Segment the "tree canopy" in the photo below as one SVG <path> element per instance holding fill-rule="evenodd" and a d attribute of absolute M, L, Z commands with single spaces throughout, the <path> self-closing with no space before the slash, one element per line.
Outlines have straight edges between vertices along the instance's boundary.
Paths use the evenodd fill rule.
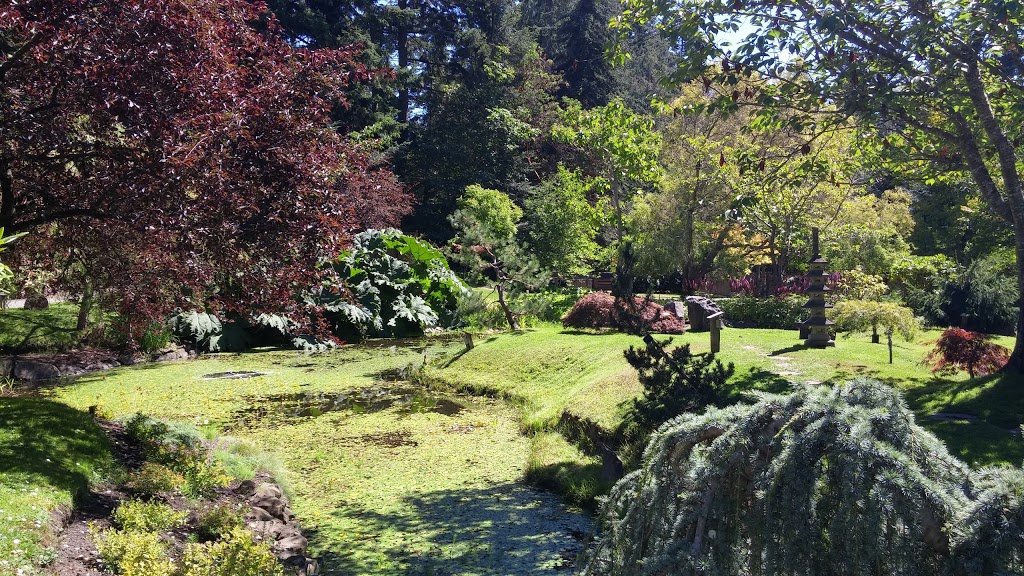
<path fill-rule="evenodd" d="M 749 92 L 722 91 L 711 106 L 727 111 L 753 105 L 763 125 L 784 125 L 804 135 L 799 149 L 827 132 L 858 128 L 861 154 L 874 162 L 937 181 L 947 175 L 969 175 L 992 212 L 1013 224 L 1018 266 L 1018 288 L 1024 285 L 1024 195 L 1018 151 L 1024 106 L 1024 57 L 1017 4 L 1001 2 L 855 2 L 837 6 L 824 0 L 676 1 L 629 0 L 622 16 L 614 23 L 623 39 L 639 27 L 655 25 L 670 42 L 687 40 L 687 53 L 671 76 L 676 82 L 704 77 L 709 83 L 735 86 L 743 79 L 757 83 Z M 1024 367 L 1024 341 L 1018 340 L 1011 361 L 1016 368 Z M 1018 317 L 1018 338 L 1024 338 L 1024 316 Z M 740 40 L 726 40 L 727 33 L 738 34 Z"/>
<path fill-rule="evenodd" d="M 30 231 L 52 237 L 57 247 L 80 247 L 85 257 L 96 257 L 114 245 L 124 252 L 109 276 L 127 308 L 153 318 L 178 301 L 215 299 L 223 306 L 279 310 L 295 303 L 294 291 L 322 273 L 317 263 L 333 258 L 361 224 L 391 225 L 408 210 L 408 201 L 391 172 L 328 125 L 331 107 L 345 104 L 348 92 L 378 73 L 356 62 L 357 49 L 315 50 L 294 48 L 279 39 L 279 26 L 263 5 L 239 0 L 128 0 L 121 2 L 30 0 L 0 6 L 0 225 L 10 233 Z"/>

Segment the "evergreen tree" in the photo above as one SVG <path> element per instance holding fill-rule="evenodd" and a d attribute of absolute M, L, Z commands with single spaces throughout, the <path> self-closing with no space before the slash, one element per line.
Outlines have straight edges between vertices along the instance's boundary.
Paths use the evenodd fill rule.
<path fill-rule="evenodd" d="M 1024 566 L 1024 472 L 1017 468 L 992 468 L 975 471 L 952 456 L 938 439 L 915 423 L 912 413 L 895 390 L 876 381 L 861 379 L 833 387 L 807 387 L 787 396 L 761 394 L 758 403 L 710 410 L 699 416 L 683 415 L 662 426 L 646 448 L 643 467 L 622 479 L 613 489 L 602 511 L 603 535 L 586 559 L 584 575 L 922 575 L 987 575 L 1020 573 Z"/>

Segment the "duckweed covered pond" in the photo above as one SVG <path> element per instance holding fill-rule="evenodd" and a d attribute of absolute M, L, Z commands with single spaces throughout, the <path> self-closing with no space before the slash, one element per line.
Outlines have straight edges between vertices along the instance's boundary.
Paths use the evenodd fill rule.
<path fill-rule="evenodd" d="M 436 394 L 405 382 L 406 368 L 427 358 L 449 358 L 460 352 L 461 344 L 423 341 L 392 346 L 351 347 L 319 356 L 270 351 L 143 366 L 90 375 L 47 392 L 50 396 L 79 408 L 95 405 L 117 417 L 140 411 L 156 416 L 208 425 L 226 433 L 251 440 L 278 455 L 290 472 L 292 507 L 309 536 L 312 551 L 321 557 L 325 574 L 347 575 L 374 574 L 555 574 L 571 566 L 591 528 L 589 519 L 565 509 L 558 498 L 521 484 L 530 441 L 520 434 L 516 412 L 499 400 Z M 205 374 L 242 371 L 267 373 L 244 379 L 203 379 Z"/>

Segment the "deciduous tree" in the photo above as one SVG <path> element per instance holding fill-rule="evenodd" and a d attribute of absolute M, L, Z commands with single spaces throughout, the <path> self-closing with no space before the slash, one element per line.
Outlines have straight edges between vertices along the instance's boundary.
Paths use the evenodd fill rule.
<path fill-rule="evenodd" d="M 370 219 L 375 226 L 393 223 L 409 206 L 394 177 L 328 126 L 330 107 L 345 103 L 347 91 L 375 74 L 354 60 L 357 50 L 298 50 L 279 40 L 277 25 L 261 3 L 238 0 L 28 0 L 0 3 L 0 225 L 9 232 L 44 231 L 64 246 L 116 247 L 124 256 L 109 274 L 126 311 L 152 318 L 185 299 L 199 304 L 211 298 L 222 307 L 285 310 L 295 302 L 294 291 L 311 285 L 324 270 L 316 265 L 335 256 L 360 223 L 352 208 L 390 207 Z"/>
<path fill-rule="evenodd" d="M 677 82 L 697 78 L 734 85 L 742 78 L 760 79 L 751 94 L 722 95 L 715 104 L 720 109 L 735 109 L 748 105 L 756 107 L 764 124 L 786 125 L 805 136 L 798 148 L 807 146 L 821 134 L 858 125 L 860 150 L 879 163 L 904 173 L 915 172 L 932 183 L 945 175 L 969 175 L 991 211 L 1013 224 L 1019 287 L 1024 287 L 1024 196 L 1020 152 L 1024 107 L 1024 43 L 1018 5 L 1012 2 L 954 0 L 938 3 L 903 0 L 888 2 L 853 1 L 840 6 L 825 0 L 672 0 L 628 0 L 624 15 L 615 23 L 623 38 L 638 27 L 654 24 L 671 40 L 687 40 L 686 58 L 672 76 Z M 1024 314 L 1018 314 L 1017 341 L 1009 364 L 1024 370 Z M 738 33 L 742 27 L 746 31 L 737 42 L 728 40 L 723 32 Z"/>

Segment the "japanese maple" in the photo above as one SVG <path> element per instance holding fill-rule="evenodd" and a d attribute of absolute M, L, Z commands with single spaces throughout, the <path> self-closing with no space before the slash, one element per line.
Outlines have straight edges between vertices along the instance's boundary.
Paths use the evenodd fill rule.
<path fill-rule="evenodd" d="M 934 372 L 950 375 L 960 370 L 966 370 L 971 378 L 996 372 L 1006 364 L 1009 358 L 1009 349 L 989 341 L 986 335 L 958 328 L 951 328 L 944 331 L 937 342 L 935 348 L 927 355 L 927 361 L 931 363 Z"/>
<path fill-rule="evenodd" d="M 297 290 L 313 285 L 328 268 L 317 264 L 335 256 L 361 224 L 392 225 L 409 210 L 409 201 L 394 176 L 330 126 L 329 110 L 346 104 L 347 92 L 379 73 L 356 62 L 358 46 L 337 50 L 310 50 L 292 47 L 280 39 L 277 22 L 262 3 L 236 0 L 0 0 L 0 224 L 8 233 L 25 232 L 49 236 L 54 248 L 91 261 L 128 313 L 152 319 L 176 305 L 212 302 L 221 309 L 289 311 Z"/>

